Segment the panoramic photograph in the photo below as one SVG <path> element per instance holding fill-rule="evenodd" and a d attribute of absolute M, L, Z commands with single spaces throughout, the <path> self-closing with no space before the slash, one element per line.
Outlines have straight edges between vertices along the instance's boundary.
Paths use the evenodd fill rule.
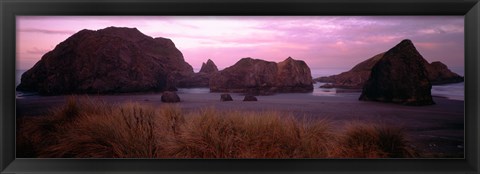
<path fill-rule="evenodd" d="M 306 159 L 423 158 L 465 158 L 464 104 L 464 74 L 465 69 L 464 40 L 464 16 L 16 16 L 16 158 L 148 158 L 171 159 Z"/>

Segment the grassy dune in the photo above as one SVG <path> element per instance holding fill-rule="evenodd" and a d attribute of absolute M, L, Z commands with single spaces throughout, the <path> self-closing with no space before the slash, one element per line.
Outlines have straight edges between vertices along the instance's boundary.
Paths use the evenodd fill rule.
<path fill-rule="evenodd" d="M 416 152 L 410 148 L 409 143 L 401 129 L 386 126 L 379 124 L 370 124 L 359 122 L 349 123 L 339 129 L 333 127 L 331 122 L 327 120 L 313 120 L 299 119 L 285 113 L 273 112 L 220 111 L 211 108 L 204 108 L 194 112 L 185 113 L 179 107 L 172 105 L 155 108 L 135 103 L 129 103 L 114 105 L 86 97 L 80 97 L 72 96 L 61 108 L 51 111 L 49 115 L 44 116 L 23 118 L 19 120 L 19 129 L 17 133 L 17 157 L 108 158 L 402 158 L 417 157 Z"/>

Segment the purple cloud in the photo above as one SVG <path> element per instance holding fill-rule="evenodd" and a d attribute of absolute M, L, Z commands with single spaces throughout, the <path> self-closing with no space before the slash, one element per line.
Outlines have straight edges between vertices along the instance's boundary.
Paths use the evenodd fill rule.
<path fill-rule="evenodd" d="M 46 34 L 56 34 L 67 35 L 71 35 L 77 32 L 78 31 L 68 30 L 61 30 L 47 29 L 31 28 L 27 28 L 25 29 L 21 29 L 18 31 L 23 32 L 30 32 Z"/>
<path fill-rule="evenodd" d="M 464 16 L 294 16 L 134 16 L 130 17 L 106 16 L 50 16 L 48 17 L 17 17 L 18 24 L 19 52 L 39 53 L 43 50 L 49 50 L 75 32 L 85 28 L 95 30 L 110 26 L 135 27 L 145 34 L 154 37 L 164 37 L 172 39 L 175 44 L 182 52 L 186 60 L 195 68 L 199 68 L 204 61 L 211 58 L 221 68 L 227 67 L 244 57 L 251 57 L 264 59 L 272 61 L 280 61 L 289 56 L 306 61 L 311 68 L 343 67 L 347 69 L 358 63 L 379 53 L 384 52 L 404 39 L 411 39 L 424 57 L 429 61 L 441 61 L 449 66 L 464 67 Z M 18 61 L 22 65 L 23 55 L 18 55 Z"/>
<path fill-rule="evenodd" d="M 33 48 L 26 51 L 26 53 L 31 54 L 43 55 L 44 54 L 48 52 L 49 51 L 51 50 L 47 49 L 41 49 L 37 47 L 33 47 Z"/>

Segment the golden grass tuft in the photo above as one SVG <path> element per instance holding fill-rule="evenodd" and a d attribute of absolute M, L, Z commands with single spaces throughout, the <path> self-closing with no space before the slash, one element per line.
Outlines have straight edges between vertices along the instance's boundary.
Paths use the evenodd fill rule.
<path fill-rule="evenodd" d="M 99 158 L 103 157 L 120 158 L 152 158 L 161 157 L 158 152 L 161 150 L 158 140 L 161 133 L 157 131 L 156 111 L 152 108 L 150 108 L 133 103 L 128 103 L 121 106 L 108 105 L 101 101 L 91 99 L 84 97 L 77 98 L 72 96 L 67 101 L 65 106 L 51 112 L 51 115 L 37 118 L 28 118 L 28 121 L 24 120 L 19 132 L 18 139 L 22 147 L 34 147 L 31 151 L 35 152 L 37 157 L 60 157 Z"/>
<path fill-rule="evenodd" d="M 345 130 L 340 132 L 334 132 L 331 122 L 326 120 L 311 120 L 299 119 L 289 114 L 270 111 L 269 112 L 221 111 L 211 108 L 205 108 L 195 112 L 185 113 L 176 105 L 163 105 L 158 109 L 136 103 L 110 104 L 86 97 L 73 96 L 68 98 L 65 105 L 52 111 L 49 115 L 38 117 L 20 119 L 20 128 L 17 134 L 17 157 L 106 158 L 361 158 L 412 157 L 413 151 L 408 147 L 408 143 L 401 129 L 380 126 L 376 124 L 354 123 L 345 126 Z"/>
<path fill-rule="evenodd" d="M 347 124 L 343 133 L 339 137 L 339 143 L 341 146 L 337 149 L 336 156 L 346 158 L 397 158 L 414 157 L 417 155 L 409 145 L 409 143 L 402 129 L 397 127 L 387 126 L 384 124 L 376 124 L 360 122 L 352 122 Z"/>
<path fill-rule="evenodd" d="M 182 127 L 182 131 L 174 141 L 170 142 L 168 148 L 171 156 L 178 158 L 291 158 L 324 157 L 327 155 L 326 139 L 334 136 L 327 132 L 328 122 L 319 122 L 314 126 L 309 126 L 294 119 L 293 116 L 280 114 L 277 112 L 262 112 L 258 113 L 233 111 L 229 112 L 220 112 L 210 108 L 188 116 L 186 124 Z M 322 144 L 313 146 L 313 144 Z"/>

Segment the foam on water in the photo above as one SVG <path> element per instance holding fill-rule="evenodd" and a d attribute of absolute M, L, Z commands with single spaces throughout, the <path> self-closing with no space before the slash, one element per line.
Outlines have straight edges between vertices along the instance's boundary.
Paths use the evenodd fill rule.
<path fill-rule="evenodd" d="M 438 96 L 445 97 L 449 99 L 456 100 L 464 100 L 464 82 L 460 83 L 448 84 L 444 85 L 432 86 L 432 88 L 431 92 L 433 96 Z"/>
<path fill-rule="evenodd" d="M 177 93 L 182 94 L 182 93 L 185 94 L 199 94 L 210 93 L 210 89 L 208 88 L 178 88 L 178 89 Z"/>

